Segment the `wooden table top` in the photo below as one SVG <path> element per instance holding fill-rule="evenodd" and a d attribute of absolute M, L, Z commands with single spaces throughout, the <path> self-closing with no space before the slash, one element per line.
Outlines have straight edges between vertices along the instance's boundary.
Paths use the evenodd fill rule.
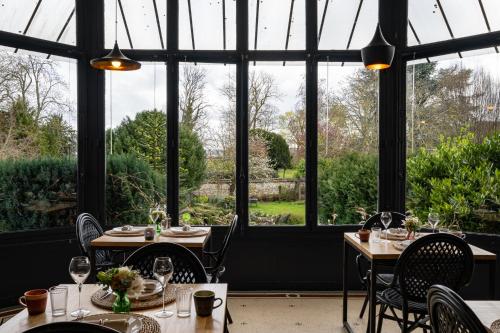
<path fill-rule="evenodd" d="M 344 233 L 344 240 L 350 244 L 356 249 L 364 254 L 367 258 L 371 259 L 388 260 L 392 260 L 397 259 L 401 255 L 401 251 L 396 249 L 391 243 L 395 241 L 390 241 L 390 243 L 380 242 L 377 243 L 373 242 L 361 242 L 355 235 L 355 233 Z M 496 261 L 496 254 L 487 251 L 470 244 L 475 260 L 484 261 Z"/>
<path fill-rule="evenodd" d="M 223 299 L 223 305 L 213 310 L 212 317 L 198 317 L 192 303 L 191 316 L 186 318 L 178 318 L 176 315 L 176 307 L 175 302 L 169 304 L 165 307 L 175 313 L 171 318 L 158 318 L 154 317 L 154 313 L 161 310 L 161 307 L 137 312 L 138 313 L 149 316 L 157 320 L 161 327 L 161 332 L 178 333 L 222 333 L 224 328 L 225 312 L 225 304 L 227 300 L 227 284 L 195 284 L 191 285 L 195 291 L 203 289 L 214 291 L 216 296 Z M 51 312 L 50 299 L 47 303 L 46 312 L 42 314 L 33 316 L 29 316 L 26 309 L 17 314 L 0 327 L 0 333 L 20 333 L 30 328 L 51 322 L 66 321 L 74 320 L 70 313 L 78 307 L 78 290 L 76 285 L 68 285 L 69 289 L 67 315 L 53 318 Z M 91 314 L 108 313 L 113 311 L 99 308 L 93 305 L 90 300 L 91 295 L 101 287 L 94 284 L 85 284 L 82 289 L 82 307 L 91 311 Z"/>
<path fill-rule="evenodd" d="M 471 308 L 478 317 L 485 327 L 490 328 L 492 323 L 497 320 L 500 320 L 500 301 L 491 301 L 465 301 L 467 305 Z"/>
<path fill-rule="evenodd" d="M 121 236 L 123 237 L 104 235 L 91 241 L 91 246 L 95 248 L 138 248 L 148 244 L 160 242 L 167 242 L 179 244 L 189 248 L 203 248 L 205 245 L 211 233 L 211 227 L 202 227 L 209 231 L 206 235 L 194 237 L 169 237 L 163 236 L 155 237 L 155 240 L 149 241 L 145 240 L 144 236 Z"/>

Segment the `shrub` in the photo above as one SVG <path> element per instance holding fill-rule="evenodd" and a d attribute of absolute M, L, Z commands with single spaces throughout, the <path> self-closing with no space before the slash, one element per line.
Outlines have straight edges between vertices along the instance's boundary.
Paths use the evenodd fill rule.
<path fill-rule="evenodd" d="M 0 231 L 14 231 L 32 229 L 42 229 L 72 225 L 76 219 L 77 209 L 76 202 L 76 182 L 77 176 L 75 159 L 43 158 L 32 160 L 8 160 L 0 161 Z M 131 155 L 112 155 L 107 158 L 106 210 L 107 224 L 122 224 L 143 223 L 147 220 L 148 208 L 153 201 L 159 201 L 165 188 L 165 178 L 155 171 L 146 163 Z"/>
<path fill-rule="evenodd" d="M 249 135 L 258 137 L 264 140 L 266 145 L 269 158 L 272 166 L 275 170 L 282 169 L 286 169 L 291 168 L 291 163 L 292 159 L 287 142 L 281 135 L 261 129 L 252 129 Z"/>
<path fill-rule="evenodd" d="M 357 224 L 360 220 L 360 216 L 356 211 L 356 207 L 363 207 L 366 211 L 371 212 L 376 210 L 377 200 L 377 160 L 376 156 L 354 153 L 349 153 L 339 157 L 328 159 L 323 159 L 319 161 L 318 174 L 318 213 L 319 219 L 322 224 L 326 224 L 329 219 L 332 219 L 332 214 L 336 214 L 335 224 Z"/>
<path fill-rule="evenodd" d="M 467 133 L 454 138 L 443 139 L 434 151 L 420 150 L 416 156 L 408 159 L 408 195 L 407 205 L 420 219 L 427 220 L 427 215 L 430 209 L 440 214 L 443 226 L 458 223 L 465 231 L 491 232 L 500 233 L 500 224 L 498 219 L 488 222 L 481 217 L 480 211 L 491 212 L 498 217 L 500 201 L 500 132 L 485 138 L 481 143 L 475 143 L 474 133 Z"/>

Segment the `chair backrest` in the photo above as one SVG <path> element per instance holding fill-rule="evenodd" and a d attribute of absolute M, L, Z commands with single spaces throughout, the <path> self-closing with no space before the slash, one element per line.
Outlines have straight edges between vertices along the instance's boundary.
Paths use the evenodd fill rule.
<path fill-rule="evenodd" d="M 46 324 L 24 331 L 24 333 L 118 333 L 119 331 L 100 325 L 81 322 L 71 321 L 67 321 L 63 322 L 57 322 Z"/>
<path fill-rule="evenodd" d="M 138 270 L 143 277 L 153 279 L 153 266 L 156 257 L 170 257 L 174 267 L 174 273 L 172 279 L 172 283 L 207 283 L 207 278 L 206 271 L 200 261 L 193 252 L 183 246 L 172 243 L 155 243 L 141 247 L 130 255 L 125 261 L 123 266 L 133 266 L 133 269 Z"/>
<path fill-rule="evenodd" d="M 379 212 L 369 217 L 362 227 L 365 229 L 370 229 L 375 226 L 378 226 L 384 228 L 381 221 L 380 220 L 381 212 Z M 392 218 L 391 224 L 388 226 L 392 228 L 397 228 L 401 226 L 403 220 L 407 217 L 403 214 L 398 212 L 391 212 Z"/>
<path fill-rule="evenodd" d="M 476 315 L 456 292 L 442 285 L 433 285 L 429 291 L 427 301 L 432 329 L 433 333 L 487 333 L 487 330 Z"/>
<path fill-rule="evenodd" d="M 82 213 L 77 217 L 76 226 L 76 233 L 82 255 L 89 256 L 90 250 L 90 245 L 91 241 L 103 235 L 103 230 L 96 219 L 92 215 L 88 213 Z M 103 258 L 97 258 L 98 263 Z M 104 253 L 100 252 L 100 255 L 104 257 Z M 96 252 L 96 256 L 98 255 Z"/>
<path fill-rule="evenodd" d="M 472 276 L 474 262 L 472 250 L 468 244 L 462 239 L 450 234 L 438 233 L 425 236 L 416 240 L 405 249 L 397 261 L 395 268 L 395 276 L 399 285 L 400 291 L 405 300 L 425 303 L 429 289 L 432 285 L 438 284 L 446 286 L 454 290 L 458 290 L 469 283 Z"/>
<path fill-rule="evenodd" d="M 233 237 L 236 232 L 239 220 L 238 215 L 235 215 L 225 236 L 222 245 L 221 249 L 219 250 L 217 255 L 215 264 L 214 266 L 216 271 L 220 269 L 224 264 L 227 253 L 227 251 L 230 245 L 231 241 Z"/>

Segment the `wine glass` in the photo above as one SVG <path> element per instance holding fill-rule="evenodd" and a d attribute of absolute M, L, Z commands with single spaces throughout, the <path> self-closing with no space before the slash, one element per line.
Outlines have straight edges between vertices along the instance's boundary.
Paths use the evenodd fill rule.
<path fill-rule="evenodd" d="M 388 239 L 388 228 L 392 221 L 392 216 L 391 212 L 382 212 L 380 216 L 380 220 L 382 224 L 383 224 L 385 229 L 386 237 L 385 243 L 389 242 Z"/>
<path fill-rule="evenodd" d="M 167 318 L 172 316 L 174 312 L 165 310 L 165 295 L 167 287 L 168 282 L 173 275 L 174 269 L 171 259 L 168 257 L 159 257 L 155 259 L 153 267 L 153 274 L 156 279 L 160 282 L 163 288 L 163 307 L 162 311 L 155 313 L 155 316 L 159 318 Z"/>
<path fill-rule="evenodd" d="M 71 259 L 69 266 L 69 272 L 73 280 L 78 286 L 79 293 L 78 300 L 78 309 L 72 312 L 71 316 L 75 317 L 80 318 L 87 316 L 91 311 L 81 308 L 81 291 L 83 283 L 85 282 L 90 273 L 91 269 L 90 261 L 87 257 L 83 256 L 78 256 Z"/>
<path fill-rule="evenodd" d="M 433 232 L 434 234 L 435 230 L 435 229 L 439 222 L 440 221 L 439 214 L 434 212 L 429 212 L 428 217 L 428 221 L 431 226 L 432 226 Z"/>

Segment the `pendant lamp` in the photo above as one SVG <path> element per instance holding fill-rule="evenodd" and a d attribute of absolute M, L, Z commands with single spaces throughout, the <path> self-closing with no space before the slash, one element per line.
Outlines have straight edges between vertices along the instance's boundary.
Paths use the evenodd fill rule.
<path fill-rule="evenodd" d="M 115 0 L 115 41 L 114 46 L 110 53 L 103 57 L 99 58 L 92 59 L 90 62 L 91 66 L 96 69 L 105 70 L 126 71 L 137 70 L 141 68 L 141 64 L 140 63 L 125 56 L 121 51 L 118 46 L 117 39 L 117 0 Z"/>
<path fill-rule="evenodd" d="M 361 49 L 361 54 L 364 65 L 367 69 L 378 70 L 386 69 L 390 67 L 394 56 L 395 51 L 395 47 L 387 42 L 383 35 L 379 24 L 378 24 L 374 35 L 370 43 L 365 47 Z"/>

